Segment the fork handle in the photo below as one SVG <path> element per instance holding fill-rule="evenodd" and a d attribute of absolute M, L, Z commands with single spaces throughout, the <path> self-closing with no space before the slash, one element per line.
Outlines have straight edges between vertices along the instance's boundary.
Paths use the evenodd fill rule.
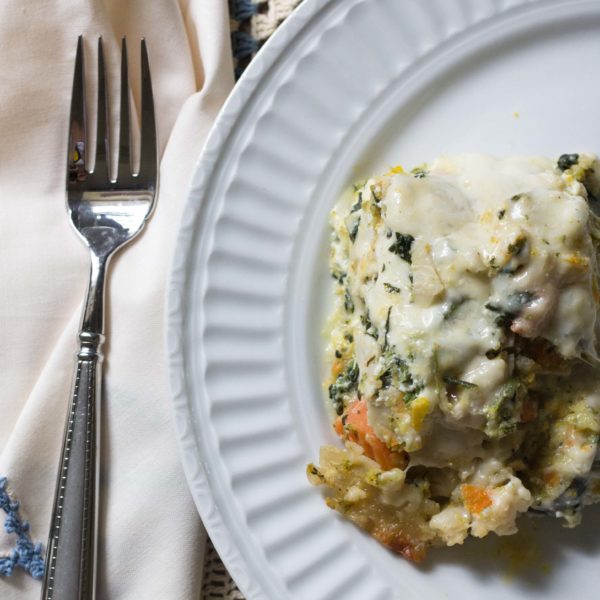
<path fill-rule="evenodd" d="M 100 413 L 95 399 L 100 398 L 102 357 L 98 349 L 103 340 L 101 335 L 95 341 L 92 334 L 81 333 L 82 345 L 77 357 L 77 363 L 72 395 L 66 424 L 47 552 L 46 570 L 42 600 L 88 600 L 94 597 L 95 583 L 95 563 L 98 473 L 98 438 Z"/>
<path fill-rule="evenodd" d="M 99 444 L 102 361 L 101 347 L 104 340 L 103 330 L 104 308 L 104 283 L 108 257 L 93 256 L 88 292 L 83 315 L 73 388 L 64 436 L 46 557 L 46 569 L 43 588 L 42 600 L 92 600 L 95 596 L 96 563 L 97 497 L 99 470 Z"/>

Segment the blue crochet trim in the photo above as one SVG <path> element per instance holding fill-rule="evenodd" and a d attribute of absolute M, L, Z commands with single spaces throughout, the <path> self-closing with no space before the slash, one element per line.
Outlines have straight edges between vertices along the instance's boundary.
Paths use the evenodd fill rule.
<path fill-rule="evenodd" d="M 243 21 L 249 19 L 258 12 L 258 4 L 252 0 L 230 0 L 230 13 L 232 18 L 238 21 Z"/>
<path fill-rule="evenodd" d="M 251 23 L 251 19 L 260 11 L 260 7 L 264 5 L 264 0 L 229 0 L 229 9 L 232 25 L 231 38 L 232 52 L 234 60 L 235 76 L 238 79 L 258 50 L 260 43 L 250 34 Z"/>
<path fill-rule="evenodd" d="M 244 58 L 250 56 L 256 52 L 258 48 L 258 42 L 254 39 L 250 33 L 243 31 L 234 31 L 232 34 L 232 47 L 235 58 Z"/>
<path fill-rule="evenodd" d="M 5 531 L 10 534 L 16 534 L 18 538 L 15 547 L 6 556 L 0 556 L 0 575 L 10 576 L 16 567 L 21 567 L 36 579 L 41 579 L 44 574 L 45 566 L 42 548 L 42 543 L 34 544 L 29 535 L 29 523 L 21 519 L 19 512 L 19 502 L 11 498 L 6 490 L 7 482 L 7 477 L 0 477 L 0 507 L 7 515 L 4 524 Z"/>

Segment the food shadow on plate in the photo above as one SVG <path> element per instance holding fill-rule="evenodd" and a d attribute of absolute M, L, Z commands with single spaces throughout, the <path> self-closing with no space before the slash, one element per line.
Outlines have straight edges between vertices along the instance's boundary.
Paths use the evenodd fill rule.
<path fill-rule="evenodd" d="M 510 536 L 502 536 L 490 535 L 483 539 L 469 538 L 462 547 L 445 547 L 432 550 L 425 562 L 417 567 L 421 571 L 429 573 L 439 568 L 451 565 L 469 568 L 477 577 L 483 578 L 500 577 L 520 587 L 542 590 L 552 587 L 554 578 L 558 576 L 563 565 L 567 554 L 582 555 L 589 557 L 600 556 L 600 504 L 584 508 L 582 524 L 572 529 L 563 527 L 562 520 L 541 516 L 523 516 L 518 522 L 519 530 L 517 534 Z"/>

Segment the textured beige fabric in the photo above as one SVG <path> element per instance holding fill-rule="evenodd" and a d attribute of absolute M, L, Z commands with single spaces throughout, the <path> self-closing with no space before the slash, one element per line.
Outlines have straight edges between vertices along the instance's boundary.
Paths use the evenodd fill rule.
<path fill-rule="evenodd" d="M 0 474 L 7 475 L 31 525 L 32 539 L 46 542 L 58 457 L 72 376 L 78 323 L 88 271 L 88 255 L 67 222 L 64 193 L 67 125 L 76 37 L 85 34 L 88 72 L 93 71 L 96 37 L 102 33 L 113 75 L 117 74 L 119 39 L 126 33 L 130 44 L 130 65 L 134 96 L 138 100 L 139 37 L 148 38 L 162 158 L 160 192 L 156 212 L 142 236 L 114 261 L 109 285 L 103 417 L 99 573 L 99 600 L 183 599 L 199 597 L 204 535 L 181 470 L 172 419 L 164 350 L 164 292 L 168 268 L 191 172 L 212 122 L 233 84 L 226 1 L 220 0 L 3 0 L 0 4 L 0 310 Z M 0 581 L 0 599 L 38 599 L 41 584 L 21 573 Z M 13 540 L 0 531 L 0 553 L 9 548 Z M 111 79 L 113 95 L 118 94 L 118 79 Z"/>
<path fill-rule="evenodd" d="M 266 10 L 256 15 L 252 18 L 250 31 L 253 37 L 259 41 L 264 41 L 272 34 L 285 18 L 289 16 L 295 7 L 299 4 L 301 0 L 268 0 L 266 3 Z"/>
<path fill-rule="evenodd" d="M 204 563 L 202 589 L 201 592 L 201 600 L 245 600 L 245 598 L 238 588 L 223 564 L 210 539 L 207 540 L 205 559 Z"/>

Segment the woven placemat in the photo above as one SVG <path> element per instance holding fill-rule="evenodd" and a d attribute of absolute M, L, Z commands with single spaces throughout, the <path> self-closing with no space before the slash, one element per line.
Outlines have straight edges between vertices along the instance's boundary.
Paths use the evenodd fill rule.
<path fill-rule="evenodd" d="M 232 49 L 233 53 L 236 79 L 240 76 L 262 45 L 273 33 L 277 28 L 291 13 L 302 0 L 229 0 Z"/>
<path fill-rule="evenodd" d="M 210 539 L 207 542 L 205 558 L 204 562 L 203 581 L 200 596 L 201 600 L 245 600 L 245 598 L 239 590 L 223 564 Z"/>
<path fill-rule="evenodd" d="M 262 45 L 302 0 L 229 0 L 232 49 L 234 60 L 236 79 L 240 76 Z M 206 550 L 203 571 L 203 581 L 201 589 L 201 600 L 245 600 L 238 588 L 220 559 L 211 541 L 208 540 Z"/>

